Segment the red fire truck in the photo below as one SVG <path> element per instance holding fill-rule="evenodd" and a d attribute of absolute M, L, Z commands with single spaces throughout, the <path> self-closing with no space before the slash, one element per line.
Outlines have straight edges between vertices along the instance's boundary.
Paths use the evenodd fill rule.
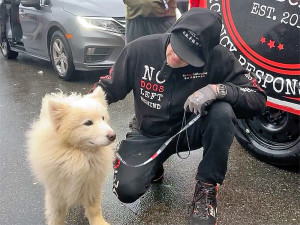
<path fill-rule="evenodd" d="M 300 124 L 299 120 L 300 110 L 300 51 L 300 0 L 275 0 L 271 1 L 265 0 L 190 0 L 190 7 L 202 7 L 219 12 L 223 17 L 223 24 L 220 44 L 226 47 L 233 52 L 243 66 L 248 70 L 255 74 L 260 85 L 266 92 L 268 96 L 267 107 L 264 113 L 260 116 L 253 118 L 239 120 L 236 134 L 236 138 L 242 146 L 252 154 L 264 161 L 275 165 L 293 167 L 299 168 L 300 160 L 300 139 L 299 134 Z"/>

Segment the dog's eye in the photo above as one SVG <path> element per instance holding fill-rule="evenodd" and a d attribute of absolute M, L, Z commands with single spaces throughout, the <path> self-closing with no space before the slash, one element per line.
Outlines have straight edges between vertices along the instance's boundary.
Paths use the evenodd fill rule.
<path fill-rule="evenodd" d="M 102 119 L 105 120 L 104 116 L 102 116 Z"/>
<path fill-rule="evenodd" d="M 84 124 L 84 125 L 89 126 L 93 125 L 93 122 L 91 120 L 87 120 Z"/>

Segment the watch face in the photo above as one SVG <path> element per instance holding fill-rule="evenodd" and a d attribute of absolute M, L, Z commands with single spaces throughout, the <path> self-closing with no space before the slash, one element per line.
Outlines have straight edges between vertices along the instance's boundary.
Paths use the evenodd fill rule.
<path fill-rule="evenodd" d="M 217 92 L 220 98 L 221 97 L 225 97 L 227 93 L 227 89 L 225 85 L 221 84 L 217 85 Z"/>

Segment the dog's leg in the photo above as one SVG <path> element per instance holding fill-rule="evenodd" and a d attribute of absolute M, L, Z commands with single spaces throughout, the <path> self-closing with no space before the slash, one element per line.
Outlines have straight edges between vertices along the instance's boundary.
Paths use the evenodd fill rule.
<path fill-rule="evenodd" d="M 64 225 L 65 223 L 65 217 L 67 209 L 67 206 L 63 199 L 60 198 L 55 195 L 48 192 L 46 192 L 45 203 L 45 212 L 47 223 L 49 225 Z"/>
<path fill-rule="evenodd" d="M 101 204 L 101 197 L 98 198 L 98 199 L 92 202 L 87 203 L 85 204 L 86 214 L 88 218 L 90 225 L 108 225 L 110 224 L 106 222 L 102 215 Z"/>

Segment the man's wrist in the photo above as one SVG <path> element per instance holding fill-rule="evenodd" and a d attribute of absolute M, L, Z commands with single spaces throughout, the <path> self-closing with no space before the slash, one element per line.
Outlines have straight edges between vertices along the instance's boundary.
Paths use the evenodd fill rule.
<path fill-rule="evenodd" d="M 211 86 L 215 93 L 217 93 L 217 86 L 218 85 L 214 84 L 209 85 Z"/>

